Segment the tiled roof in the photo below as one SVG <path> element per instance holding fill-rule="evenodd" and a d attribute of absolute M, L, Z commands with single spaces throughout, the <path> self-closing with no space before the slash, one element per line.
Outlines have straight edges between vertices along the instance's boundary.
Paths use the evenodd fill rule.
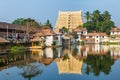
<path fill-rule="evenodd" d="M 55 29 L 53 30 L 54 34 L 61 35 L 62 33 L 57 29 Z"/>
<path fill-rule="evenodd" d="M 34 36 L 38 36 L 36 37 L 40 36 L 38 37 L 45 36 L 50 36 L 54 34 L 54 32 L 50 29 L 42 29 L 40 30 L 33 35 Z"/>
<path fill-rule="evenodd" d="M 0 28 L 4 29 L 8 29 L 6 28 L 11 29 L 20 30 L 24 31 L 27 30 L 27 26 L 24 26 L 13 24 L 8 23 L 4 22 L 0 22 Z M 34 31 L 38 30 L 38 29 L 34 27 L 30 27 L 29 29 L 28 27 L 29 31 Z"/>
<path fill-rule="evenodd" d="M 85 28 L 74 28 L 73 31 L 78 32 L 87 31 L 87 29 Z"/>
<path fill-rule="evenodd" d="M 49 36 L 53 35 L 53 31 L 50 29 L 44 29 L 40 30 L 43 34 L 45 36 Z"/>
<path fill-rule="evenodd" d="M 88 36 L 107 36 L 107 34 L 105 33 L 99 33 L 93 32 L 95 33 L 88 33 Z"/>
<path fill-rule="evenodd" d="M 120 28 L 112 28 L 111 31 L 112 33 L 113 31 L 116 32 L 120 31 Z"/>
<path fill-rule="evenodd" d="M 39 41 L 43 41 L 43 39 L 39 37 L 35 37 L 35 38 L 29 40 L 32 42 Z"/>
<path fill-rule="evenodd" d="M 0 22 L 0 28 L 6 29 L 8 25 L 9 30 L 10 29 L 14 29 L 19 30 L 25 30 L 25 26 L 15 25 L 17 24 L 12 24 L 4 22 Z"/>

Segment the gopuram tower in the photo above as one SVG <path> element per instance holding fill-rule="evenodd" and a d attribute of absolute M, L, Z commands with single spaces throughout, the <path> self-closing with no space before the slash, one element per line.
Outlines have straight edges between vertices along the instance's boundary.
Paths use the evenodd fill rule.
<path fill-rule="evenodd" d="M 58 18 L 56 22 L 55 28 L 60 29 L 63 27 L 70 28 L 77 28 L 78 26 L 83 24 L 82 15 L 82 11 L 64 11 L 66 12 L 62 11 L 59 11 Z"/>

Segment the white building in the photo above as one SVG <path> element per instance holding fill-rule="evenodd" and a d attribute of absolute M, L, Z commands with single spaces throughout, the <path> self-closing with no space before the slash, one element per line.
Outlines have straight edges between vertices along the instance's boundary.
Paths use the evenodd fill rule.
<path fill-rule="evenodd" d="M 94 32 L 92 33 L 88 33 L 85 40 L 85 43 L 96 43 L 107 42 L 108 41 L 108 37 L 107 37 L 106 33 L 98 33 Z"/>
<path fill-rule="evenodd" d="M 62 44 L 62 33 L 59 32 L 59 29 L 54 29 L 53 32 L 54 32 L 53 41 L 54 41 L 56 46 L 61 46 Z"/>
<path fill-rule="evenodd" d="M 61 42 L 61 34 L 59 33 L 59 34 L 56 31 L 54 32 L 54 31 L 48 28 L 47 29 L 41 29 L 41 30 L 39 30 L 40 31 L 33 35 L 33 37 L 35 38 L 35 37 L 41 37 L 44 40 L 44 44 L 45 46 L 52 46 L 53 45 L 54 37 L 56 36 L 57 39 L 57 45 L 61 45 L 63 43 Z M 56 32 L 56 33 L 55 32 Z"/>
<path fill-rule="evenodd" d="M 120 35 L 120 28 L 112 28 L 110 32 L 110 35 Z"/>
<path fill-rule="evenodd" d="M 81 40 L 84 39 L 86 37 L 87 33 L 87 29 L 85 28 L 76 28 L 72 30 L 74 31 L 72 32 L 76 32 L 78 36 L 79 37 L 75 40 L 79 41 L 83 41 Z"/>
<path fill-rule="evenodd" d="M 119 44 L 120 40 L 120 28 L 112 28 L 110 32 L 110 38 L 109 42 L 118 42 Z"/>

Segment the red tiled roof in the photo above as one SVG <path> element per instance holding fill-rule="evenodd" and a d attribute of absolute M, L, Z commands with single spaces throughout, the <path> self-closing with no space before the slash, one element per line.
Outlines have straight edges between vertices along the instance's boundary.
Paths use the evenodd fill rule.
<path fill-rule="evenodd" d="M 120 28 L 113 28 L 112 27 L 111 32 L 119 32 L 120 30 Z"/>
<path fill-rule="evenodd" d="M 63 34 L 61 32 L 60 33 L 58 29 L 54 29 L 53 32 L 58 35 L 59 35 Z"/>
<path fill-rule="evenodd" d="M 43 36 L 50 36 L 54 34 L 54 32 L 50 29 L 42 29 L 40 30 L 33 35 L 34 36 L 38 36 L 36 37 L 40 36 L 38 37 Z"/>
<path fill-rule="evenodd" d="M 87 31 L 87 29 L 85 28 L 74 28 L 73 31 L 78 32 Z"/>
<path fill-rule="evenodd" d="M 88 33 L 88 36 L 107 36 L 107 34 L 105 33 L 99 33 L 93 32 L 95 33 Z"/>

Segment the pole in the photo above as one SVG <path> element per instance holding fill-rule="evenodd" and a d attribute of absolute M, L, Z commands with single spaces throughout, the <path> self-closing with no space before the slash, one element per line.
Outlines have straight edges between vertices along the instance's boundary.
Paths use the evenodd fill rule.
<path fill-rule="evenodd" d="M 8 24 L 7 26 L 7 41 L 8 39 Z"/>

